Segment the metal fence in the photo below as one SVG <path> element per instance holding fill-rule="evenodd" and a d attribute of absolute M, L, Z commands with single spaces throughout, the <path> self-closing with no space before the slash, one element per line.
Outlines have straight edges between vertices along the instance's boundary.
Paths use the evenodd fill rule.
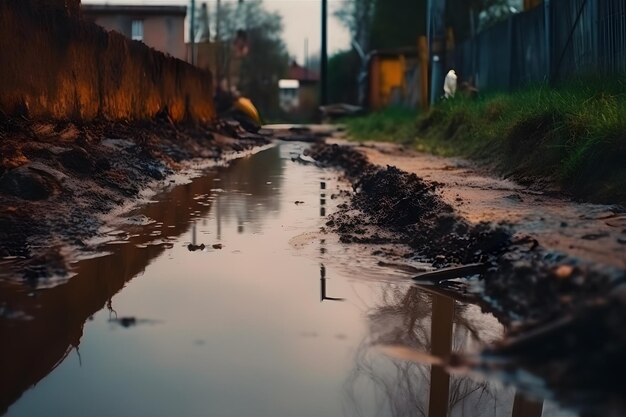
<path fill-rule="evenodd" d="M 550 0 L 535 8 L 516 15 L 480 33 L 475 37 L 457 46 L 453 57 L 454 67 L 463 81 L 472 81 L 480 90 L 511 90 L 531 83 L 557 81 L 574 75 L 597 74 L 613 74 L 626 72 L 626 0 Z"/>

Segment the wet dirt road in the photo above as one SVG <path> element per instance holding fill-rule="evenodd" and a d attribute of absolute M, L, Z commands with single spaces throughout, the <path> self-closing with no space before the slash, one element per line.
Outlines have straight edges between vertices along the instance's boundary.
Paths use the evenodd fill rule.
<path fill-rule="evenodd" d="M 412 416 L 416 415 L 511 416 L 571 416 L 549 401 L 521 397 L 514 387 L 465 373 L 449 375 L 437 363 L 452 352 L 476 353 L 483 345 L 503 338 L 504 328 L 492 315 L 429 289 L 414 286 L 406 274 L 378 266 L 380 259 L 372 256 L 370 247 L 340 244 L 335 237 L 318 232 L 327 215 L 340 200 L 331 198 L 339 185 L 334 172 L 292 162 L 306 145 L 293 142 L 265 150 L 156 196 L 153 203 L 124 217 L 106 230 L 107 241 L 100 246 L 107 255 L 82 260 L 73 265 L 74 278 L 62 283 L 24 282 L 4 277 L 0 282 L 0 370 L 0 412 L 10 416 L 172 416 Z"/>

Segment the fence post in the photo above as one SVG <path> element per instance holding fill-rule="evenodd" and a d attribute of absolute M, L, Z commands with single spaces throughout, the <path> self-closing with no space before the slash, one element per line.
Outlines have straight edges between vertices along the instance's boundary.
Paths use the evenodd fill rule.
<path fill-rule="evenodd" d="M 513 53 L 513 44 L 514 40 L 513 23 L 515 16 L 513 16 L 508 19 L 507 27 L 508 31 L 509 60 L 509 68 L 507 80 L 507 91 L 511 92 L 514 88 L 513 83 L 512 69 L 515 65 Z"/>
<path fill-rule="evenodd" d="M 551 42 L 552 38 L 551 11 L 551 0 L 544 0 L 544 26 L 545 30 L 544 34 L 545 42 L 546 64 L 546 77 L 548 82 L 551 78 L 552 70 L 551 58 L 552 52 L 552 47 Z"/>
<path fill-rule="evenodd" d="M 582 0 L 582 3 L 578 11 L 575 19 L 569 32 L 565 45 L 563 46 L 557 62 L 553 72 L 550 76 L 550 85 L 555 85 L 558 78 L 560 74 L 561 65 L 567 49 L 572 42 L 573 35 L 576 28 L 579 22 L 588 0 Z"/>
<path fill-rule="evenodd" d="M 429 109 L 428 74 L 429 53 L 428 49 L 428 45 L 427 41 L 426 36 L 420 36 L 418 39 L 418 49 L 419 65 L 420 87 L 420 93 L 421 107 L 424 112 Z"/>

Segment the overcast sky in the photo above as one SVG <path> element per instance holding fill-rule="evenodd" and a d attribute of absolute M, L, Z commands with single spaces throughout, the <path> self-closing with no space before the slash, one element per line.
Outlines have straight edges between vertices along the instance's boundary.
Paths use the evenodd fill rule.
<path fill-rule="evenodd" d="M 304 63 L 304 47 L 305 39 L 308 39 L 309 56 L 320 52 L 321 0 L 264 0 L 263 3 L 266 9 L 279 12 L 283 17 L 284 30 L 283 38 L 290 54 L 296 57 L 299 63 Z M 350 39 L 348 31 L 331 15 L 333 11 L 344 4 L 346 0 L 328 0 L 329 6 L 328 47 L 330 55 L 336 51 L 349 48 Z M 191 0 L 82 0 L 86 4 L 157 4 L 162 5 L 167 4 L 188 5 Z M 215 7 L 215 0 L 196 0 L 197 5 L 206 1 L 210 7 Z M 229 2 L 237 0 L 222 0 L 222 4 Z"/>

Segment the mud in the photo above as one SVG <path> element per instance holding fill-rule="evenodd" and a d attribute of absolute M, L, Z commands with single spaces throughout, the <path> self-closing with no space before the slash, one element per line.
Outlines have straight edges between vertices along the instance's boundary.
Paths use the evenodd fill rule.
<path fill-rule="evenodd" d="M 561 401 L 579 407 L 583 405 L 593 408 L 592 415 L 604 410 L 624 409 L 622 397 L 626 392 L 626 386 L 619 380 L 626 371 L 626 361 L 621 354 L 626 347 L 622 331 L 626 314 L 626 273 L 623 269 L 582 259 L 570 253 L 544 248 L 532 234 L 523 234 L 507 223 L 470 222 L 441 197 L 440 185 L 390 166 L 382 167 L 369 163 L 364 155 L 353 147 L 323 144 L 315 144 L 308 154 L 321 164 L 343 169 L 354 190 L 349 203 L 340 206 L 327 223 L 328 230 L 338 233 L 343 242 L 362 242 L 374 244 L 403 243 L 412 249 L 404 256 L 408 260 L 428 261 L 436 268 L 482 262 L 489 264 L 487 271 L 480 275 L 478 285 L 472 279 L 438 284 L 462 297 L 471 294 L 477 297 L 508 326 L 508 337 L 501 345 L 495 346 L 483 357 L 487 372 L 506 370 L 514 381 L 520 366 L 545 380 Z"/>
<path fill-rule="evenodd" d="M 425 181 L 413 174 L 405 173 L 392 166 L 381 168 L 369 164 L 364 156 L 354 149 L 332 145 L 316 144 L 308 152 L 313 158 L 323 163 L 344 168 L 347 176 L 353 184 L 354 193 L 350 205 L 340 206 L 340 210 L 331 216 L 327 226 L 338 233 L 343 242 L 381 243 L 385 240 L 406 243 L 414 250 L 414 257 L 420 261 L 429 260 L 437 267 L 478 262 L 494 262 L 496 258 L 511 241 L 510 233 L 504 228 L 484 222 L 474 225 L 455 214 L 454 209 L 435 194 L 438 184 Z M 382 238 L 389 231 L 393 232 L 393 237 Z"/>
<path fill-rule="evenodd" d="M 0 257 L 23 257 L 21 275 L 28 280 L 67 274 L 68 251 L 72 249 L 89 250 L 86 240 L 94 236 L 103 222 L 103 215 L 134 200 L 148 187 L 159 188 L 170 183 L 169 176 L 185 168 L 194 157 L 219 161 L 230 154 L 268 143 L 268 139 L 257 134 L 252 137 L 234 122 L 220 122 L 213 126 L 174 125 L 168 117 L 133 123 L 99 121 L 82 124 L 66 121 L 34 122 L 24 119 L 3 117 L 0 122 Z"/>

